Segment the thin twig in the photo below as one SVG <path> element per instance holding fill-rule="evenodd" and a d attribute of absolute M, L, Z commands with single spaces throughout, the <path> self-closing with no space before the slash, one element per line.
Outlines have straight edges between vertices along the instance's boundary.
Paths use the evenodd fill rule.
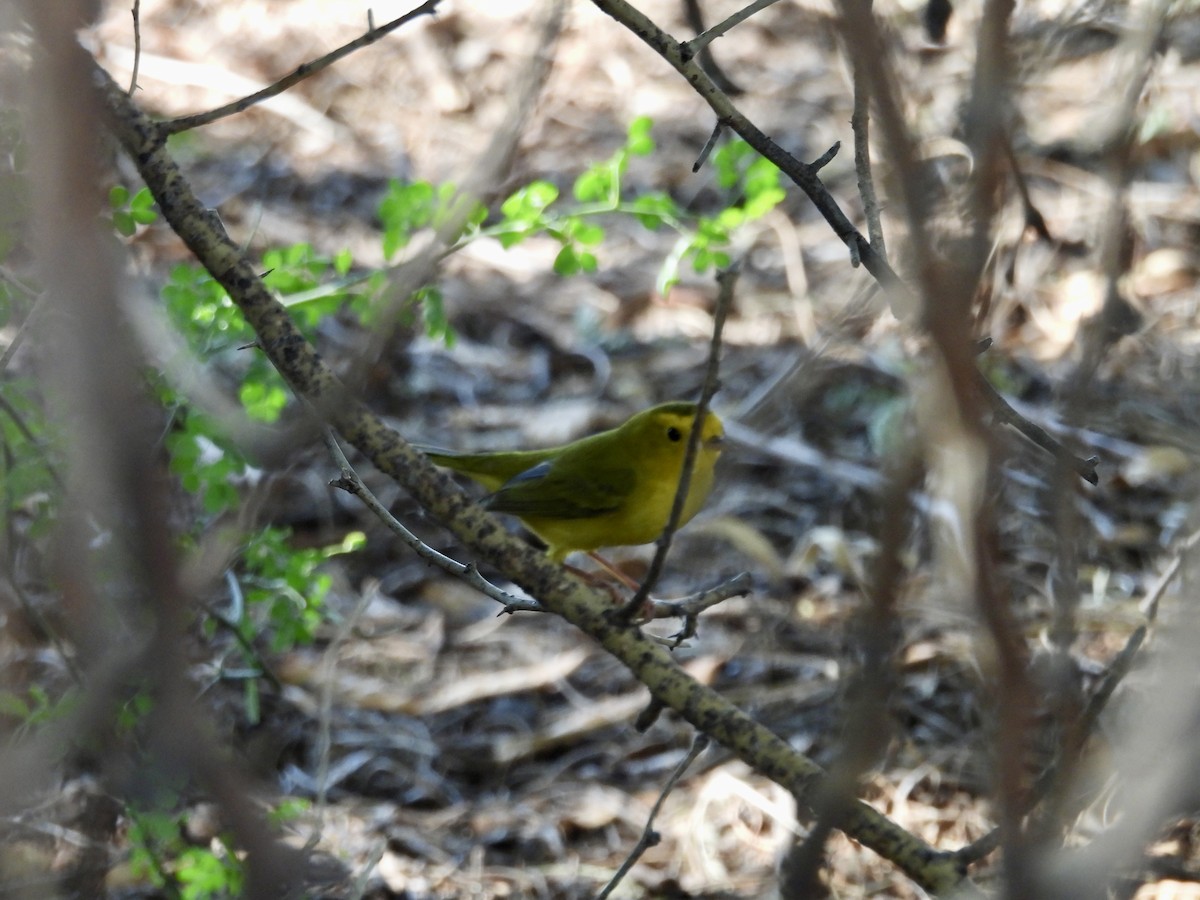
<path fill-rule="evenodd" d="M 723 130 L 723 125 L 718 119 L 708 139 L 699 154 L 692 167 L 693 174 L 698 173 L 704 164 L 714 148 Z"/>
<path fill-rule="evenodd" d="M 1048 227 L 1044 217 L 1033 202 L 1026 178 L 1017 158 L 1013 145 L 1011 132 L 1006 132 L 1003 138 L 1003 148 L 1021 200 L 1024 214 L 1024 223 L 1026 228 L 1032 228 L 1039 238 L 1052 246 L 1056 242 Z"/>
<path fill-rule="evenodd" d="M 854 137 L 854 160 L 859 194 L 862 202 L 871 245 L 882 258 L 887 259 L 886 249 L 872 171 L 870 155 L 870 91 L 867 79 L 859 68 L 855 67 L 853 78 L 853 109 L 851 119 L 851 126 Z"/>
<path fill-rule="evenodd" d="M 684 508 L 710 402 L 717 389 L 720 360 L 721 340 L 724 323 L 733 299 L 734 291 L 740 267 L 735 263 L 717 274 L 718 290 L 707 368 L 704 381 L 684 456 L 679 480 L 667 525 L 657 542 L 657 549 L 645 579 L 633 598 L 616 612 L 620 620 L 629 622 L 637 615 L 661 573 Z"/>
<path fill-rule="evenodd" d="M 744 91 L 733 80 L 728 77 L 716 60 L 711 47 L 706 45 L 699 50 L 697 57 L 700 64 L 709 74 L 717 85 L 726 93 L 732 96 L 742 95 Z M 703 13 L 699 0 L 684 0 L 683 4 L 688 25 L 696 35 L 700 35 L 706 31 Z"/>
<path fill-rule="evenodd" d="M 863 662 L 853 687 L 845 691 L 850 699 L 836 758 L 812 806 L 817 816 L 807 837 L 788 852 L 781 870 L 781 893 L 792 898 L 812 894 L 829 839 L 857 795 L 863 774 L 880 758 L 891 735 L 887 710 L 896 688 L 897 676 L 894 660 L 899 633 L 897 608 L 905 575 L 904 553 L 909 535 L 913 497 L 925 472 L 916 452 L 910 452 L 893 461 L 891 474 L 879 503 L 881 517 L 877 531 L 879 550 L 872 567 L 866 604 L 862 611 L 857 652 Z"/>
<path fill-rule="evenodd" d="M 330 762 L 332 746 L 331 727 L 334 693 L 334 681 L 338 653 L 350 635 L 368 605 L 375 597 L 375 589 L 371 587 L 364 590 L 348 616 L 343 620 L 322 656 L 320 666 L 320 691 L 318 717 L 316 792 L 314 807 L 316 826 L 306 843 L 304 851 L 309 852 L 316 847 L 322 837 L 327 800 Z"/>
<path fill-rule="evenodd" d="M 1040 773 L 1028 793 L 1026 807 L 1031 810 L 1040 802 L 1057 780 L 1064 767 L 1073 762 L 1097 725 L 1100 716 L 1116 689 L 1131 669 L 1134 658 L 1144 642 L 1148 630 L 1146 625 L 1141 625 L 1131 634 L 1124 647 L 1112 660 L 1089 697 L 1075 731 L 1077 737 L 1070 748 L 1065 748 L 1056 759 Z M 1001 845 L 1002 829 L 997 827 L 954 853 L 966 866 L 987 856 Z"/>
<path fill-rule="evenodd" d="M 370 855 L 360 870 L 356 875 L 349 889 L 348 900 L 361 900 L 367 891 L 371 876 L 388 850 L 390 841 L 386 839 L 380 839 L 376 843 Z"/>
<path fill-rule="evenodd" d="M 507 115 L 473 161 L 466 177 L 456 180 L 461 188 L 441 206 L 432 240 L 397 267 L 386 294 L 375 313 L 378 323 L 399 323 L 400 311 L 429 280 L 441 261 L 460 248 L 459 240 L 478 206 L 504 181 L 504 175 L 522 133 L 522 126 L 533 111 L 551 70 L 555 46 L 562 27 L 565 5 L 561 0 L 546 0 L 539 19 L 527 62 L 509 87 Z M 397 324 L 373 329 L 367 346 L 358 356 L 358 362 L 344 377 L 345 384 L 359 386 L 375 362 L 389 345 Z"/>
<path fill-rule="evenodd" d="M 1136 628 L 1117 655 L 1112 659 L 1090 694 L 1081 714 L 1075 744 L 1072 748 L 1068 748 L 1040 774 L 1030 793 L 1031 808 L 1045 795 L 1066 764 L 1070 763 L 1096 727 L 1100 716 L 1115 691 L 1132 667 L 1133 662 L 1157 616 L 1159 603 L 1167 588 L 1180 572 L 1184 559 L 1200 542 L 1200 530 L 1196 530 L 1184 539 L 1159 578 L 1147 593 L 1140 605 L 1147 621 Z M 985 857 L 999 846 L 999 829 L 995 829 L 956 852 L 968 864 Z"/>
<path fill-rule="evenodd" d="M 64 483 L 55 466 L 50 460 L 50 449 L 45 442 L 35 435 L 29 426 L 25 421 L 23 416 L 1 391 L 0 394 L 0 410 L 7 414 L 23 437 L 27 440 L 31 447 L 37 451 L 41 458 L 47 472 L 57 487 L 62 488 Z"/>
<path fill-rule="evenodd" d="M 360 37 L 315 60 L 302 64 L 289 75 L 253 94 L 207 112 L 175 118 L 161 124 L 165 136 L 210 124 L 218 119 L 239 113 L 265 100 L 278 95 L 311 76 L 323 70 L 357 50 L 376 42 L 403 25 L 422 16 L 434 14 L 442 0 L 427 0 L 421 6 L 377 28 L 371 28 Z"/>
<path fill-rule="evenodd" d="M 751 576 L 744 572 L 713 587 L 685 597 L 671 600 L 659 599 L 650 599 L 647 604 L 650 619 L 670 618 L 683 618 L 685 621 L 679 632 L 671 636 L 668 646 L 677 647 L 684 641 L 694 636 L 697 630 L 699 614 L 728 599 L 748 593 L 752 584 Z"/>
<path fill-rule="evenodd" d="M 1159 604 L 1166 589 L 1178 574 L 1186 556 L 1200 541 L 1200 529 L 1188 536 L 1180 545 L 1170 562 L 1157 581 L 1150 589 L 1140 605 L 1141 610 L 1147 619 L 1148 623 L 1152 624 L 1156 621 Z"/>
<path fill-rule="evenodd" d="M 245 615 L 245 605 L 239 582 L 231 570 L 226 570 L 225 575 L 231 598 L 231 610 L 227 613 L 207 603 L 201 603 L 210 618 L 233 636 L 235 642 L 257 667 L 256 675 L 264 678 L 277 690 L 282 688 L 281 682 L 243 627 L 243 619 Z"/>
<path fill-rule="evenodd" d="M 131 12 L 134 38 L 134 51 L 132 71 L 128 92 L 131 97 L 138 88 L 138 78 L 140 62 L 141 48 L 140 17 L 140 0 L 134 0 Z"/>
<path fill-rule="evenodd" d="M 651 810 L 642 834 L 637 843 L 605 887 L 597 896 L 597 900 L 604 900 L 612 893 L 645 851 L 659 843 L 662 836 L 653 829 L 653 822 L 660 810 L 666 798 L 698 756 L 708 747 L 709 737 L 698 732 L 688 753 L 672 773 Z"/>
<path fill-rule="evenodd" d="M 689 56 L 696 54 L 717 38 L 722 36 L 758 12 L 774 4 L 778 0 L 755 0 L 753 2 L 683 45 L 685 53 Z"/>
<path fill-rule="evenodd" d="M 983 375 L 978 374 L 977 384 L 998 420 L 1013 427 L 1028 439 L 1053 457 L 1064 462 L 1083 479 L 1091 484 L 1096 485 L 1099 480 L 1097 472 L 1098 457 L 1093 456 L 1086 459 L 1075 455 L 1043 428 L 1017 412 Z"/>
<path fill-rule="evenodd" d="M 836 155 L 840 150 L 841 142 L 837 141 L 832 145 L 819 157 L 810 164 L 811 171 L 816 172 L 823 168 L 834 159 Z"/>
<path fill-rule="evenodd" d="M 326 430 L 323 439 L 340 468 L 341 477 L 329 483 L 359 498 L 376 517 L 420 557 L 430 562 L 495 600 L 505 605 L 505 613 L 529 608 L 528 602 L 506 592 L 484 579 L 473 564 L 462 564 L 442 554 L 423 542 L 396 519 L 365 485 L 348 460 L 332 433 Z"/>
<path fill-rule="evenodd" d="M 63 662 L 73 682 L 81 688 L 85 683 L 84 677 L 73 653 L 68 651 L 67 641 L 52 622 L 42 613 L 38 606 L 19 584 L 16 578 L 5 579 L 8 587 L 16 597 L 22 608 L 33 624 L 51 641 Z M 10 502 L 9 509 L 13 507 Z"/>

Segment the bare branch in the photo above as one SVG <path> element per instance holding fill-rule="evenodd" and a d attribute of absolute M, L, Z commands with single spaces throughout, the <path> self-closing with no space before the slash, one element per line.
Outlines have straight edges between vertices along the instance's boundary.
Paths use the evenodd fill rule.
<path fill-rule="evenodd" d="M 134 52 L 132 70 L 128 93 L 132 96 L 138 88 L 138 78 L 141 55 L 140 6 L 140 0 L 134 0 L 131 11 L 134 39 Z"/>
<path fill-rule="evenodd" d="M 442 0 L 427 0 L 421 6 L 377 28 L 371 26 L 365 34 L 319 58 L 303 64 L 286 77 L 253 94 L 207 112 L 175 118 L 161 124 L 166 135 L 174 134 L 210 124 L 217 120 L 243 111 L 265 100 L 278 95 L 361 48 L 371 45 L 405 24 L 422 16 L 434 14 Z"/>
<path fill-rule="evenodd" d="M 484 579 L 473 564 L 461 564 L 424 543 L 393 516 L 363 482 L 348 460 L 333 434 L 327 431 L 324 436 L 325 442 L 341 471 L 341 477 L 330 482 L 331 485 L 355 496 L 387 527 L 419 556 L 451 575 L 460 579 L 485 595 L 505 605 L 505 613 L 526 609 L 541 610 L 540 603 L 529 607 L 528 602 L 504 591 Z"/>
<path fill-rule="evenodd" d="M 606 886 L 597 896 L 597 900 L 608 898 L 648 848 L 658 845 L 661 838 L 659 834 L 653 830 L 653 823 L 667 797 L 696 759 L 709 745 L 709 739 L 703 734 L 697 734 L 687 755 L 678 764 L 661 791 L 647 818 L 646 824 L 640 838 Z"/>
<path fill-rule="evenodd" d="M 695 463 L 699 449 L 710 402 L 718 387 L 721 341 L 725 321 L 732 303 L 739 267 L 735 264 L 717 274 L 718 292 L 706 372 L 681 468 L 679 481 L 666 527 L 657 541 L 657 549 L 646 576 L 637 592 L 617 613 L 621 621 L 628 622 L 635 618 L 659 578 L 685 506 Z"/>

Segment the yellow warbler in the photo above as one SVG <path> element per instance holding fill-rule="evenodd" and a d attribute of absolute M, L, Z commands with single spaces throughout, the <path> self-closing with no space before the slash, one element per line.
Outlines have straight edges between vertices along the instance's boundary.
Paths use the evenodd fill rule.
<path fill-rule="evenodd" d="M 601 547 L 643 544 L 657 539 L 668 523 L 697 406 L 687 401 L 658 405 L 635 415 L 618 427 L 556 447 L 541 450 L 469 453 L 424 449 L 434 463 L 467 475 L 493 492 L 484 503 L 489 510 L 516 515 L 548 545 L 548 556 L 561 563 L 571 551 L 593 551 Z M 705 417 L 680 526 L 695 516 L 710 492 L 723 438 L 723 423 L 709 410 Z"/>

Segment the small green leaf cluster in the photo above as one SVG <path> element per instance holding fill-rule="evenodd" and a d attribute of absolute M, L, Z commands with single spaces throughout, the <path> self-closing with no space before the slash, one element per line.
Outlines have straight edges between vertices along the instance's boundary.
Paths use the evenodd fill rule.
<path fill-rule="evenodd" d="M 785 193 L 780 184 L 780 172 L 774 164 L 759 155 L 745 141 L 738 139 L 720 146 L 712 155 L 712 164 L 716 172 L 719 187 L 735 196 L 734 201 L 714 214 L 698 217 L 689 233 L 671 256 L 681 262 L 689 262 L 697 274 L 730 265 L 728 249 L 738 229 L 768 213 L 785 198 Z M 669 263 L 660 273 L 659 291 L 664 291 L 678 281 L 678 273 Z"/>
<path fill-rule="evenodd" d="M 719 187 L 735 199 L 713 215 L 693 215 L 666 192 L 654 191 L 629 196 L 623 184 L 632 157 L 649 155 L 655 148 L 650 117 L 639 117 L 629 125 L 625 144 L 609 158 L 588 168 L 576 178 L 572 186 L 573 206 L 555 207 L 561 191 L 549 181 L 536 181 L 517 190 L 500 205 L 501 218 L 479 232 L 496 237 L 506 249 L 538 233 L 555 238 L 562 246 L 554 261 L 554 270 L 562 276 L 594 271 L 598 265 L 596 250 L 605 238 L 605 228 L 595 220 L 601 216 L 628 215 L 650 231 L 669 226 L 681 237 L 661 269 L 655 288 L 665 295 L 679 280 L 680 265 L 687 262 L 698 275 L 729 264 L 728 250 L 736 230 L 771 211 L 784 197 L 779 170 L 742 140 L 731 141 L 712 154 Z"/>
<path fill-rule="evenodd" d="M 186 813 L 167 811 L 161 808 L 139 811 L 127 807 L 130 870 L 135 877 L 143 878 L 183 900 L 240 896 L 244 882 L 244 868 L 227 835 L 218 835 L 208 847 L 194 846 L 185 841 Z"/>
<path fill-rule="evenodd" d="M 560 195 L 559 188 L 549 181 L 539 180 L 519 189 L 502 202 L 500 208 L 501 218 L 482 232 L 494 237 L 507 249 L 534 235 L 545 234 L 562 244 L 553 264 L 554 271 L 562 277 L 597 270 L 598 262 L 594 249 L 602 243 L 606 235 L 605 229 L 594 219 L 601 214 L 623 211 L 621 185 L 631 157 L 650 155 L 655 146 L 650 133 L 651 119 L 641 116 L 630 125 L 625 144 L 608 159 L 594 165 L 578 176 L 573 185 L 572 194 L 578 205 L 559 210 L 550 210 Z"/>
<path fill-rule="evenodd" d="M 332 557 L 357 551 L 366 543 L 362 532 L 350 532 L 340 543 L 318 548 L 296 548 L 292 546 L 290 529 L 269 527 L 260 531 L 247 542 L 240 557 L 244 573 L 241 580 L 246 600 L 244 617 L 237 625 L 249 640 L 261 633 L 269 635 L 269 646 L 272 651 L 281 651 L 312 642 L 325 616 L 325 600 L 331 585 L 331 577 L 319 568 Z"/>
<path fill-rule="evenodd" d="M 11 732 L 16 739 L 23 739 L 28 732 L 43 724 L 60 719 L 79 704 L 79 696 L 76 692 L 70 691 L 60 696 L 54 696 L 43 686 L 35 682 L 30 682 L 24 689 L 24 695 L 11 690 L 0 690 L 0 716 L 16 720 L 15 728 Z"/>
<path fill-rule="evenodd" d="M 331 586 L 331 578 L 320 566 L 333 556 L 358 551 L 366 541 L 362 532 L 351 532 L 339 543 L 319 548 L 297 548 L 292 545 L 290 529 L 268 526 L 250 537 L 241 552 L 237 587 L 242 601 L 231 604 L 233 614 L 220 617 L 223 624 L 235 631 L 239 641 L 238 664 L 222 666 L 224 676 L 242 678 L 246 719 L 252 723 L 258 722 L 260 710 L 259 679 L 264 673 L 257 646 L 263 639 L 271 652 L 281 652 L 312 643 L 319 627 L 327 618 L 326 600 Z M 215 633 L 218 623 L 215 617 L 204 622 L 204 629 L 209 636 Z"/>
<path fill-rule="evenodd" d="M 111 221 L 115 230 L 128 238 L 136 233 L 138 226 L 152 224 L 159 216 L 154 209 L 154 200 L 148 188 L 144 187 L 131 195 L 128 189 L 122 185 L 116 185 L 110 189 L 108 198 L 111 211 Z"/>
<path fill-rule="evenodd" d="M 552 269 L 562 277 L 598 270 L 599 250 L 607 235 L 602 218 L 627 215 L 649 230 L 667 227 L 679 233 L 679 239 L 660 270 L 655 288 L 664 295 L 679 281 L 681 266 L 687 263 L 698 275 L 729 264 L 729 251 L 735 231 L 766 214 L 784 198 L 779 170 L 742 140 L 729 141 L 712 155 L 718 188 L 732 200 L 714 214 L 697 216 L 664 191 L 630 193 L 624 185 L 631 159 L 654 153 L 653 121 L 644 115 L 630 122 L 624 143 L 612 156 L 587 168 L 572 183 L 570 202 L 564 202 L 561 187 L 543 178 L 519 187 L 501 202 L 496 215 L 490 217 L 482 206 L 474 206 L 449 253 L 481 237 L 495 238 L 506 250 L 536 236 L 552 237 L 560 245 Z M 459 198 L 455 186 L 393 180 L 379 208 L 385 258 L 389 260 L 408 244 L 417 230 L 440 226 Z M 423 308 L 425 332 L 450 344 L 454 336 L 440 308 L 440 295 L 432 285 L 415 292 L 401 322 L 408 325 L 412 305 Z"/>
<path fill-rule="evenodd" d="M 393 178 L 378 209 L 379 217 L 383 230 L 382 249 L 386 260 L 391 261 L 398 252 L 408 245 L 415 233 L 425 228 L 444 228 L 451 215 L 457 213 L 459 202 L 471 202 L 471 207 L 462 226 L 464 233 L 475 231 L 487 216 L 486 208 L 480 204 L 460 198 L 457 186 L 449 182 L 437 185 L 422 181 L 408 182 Z M 455 240 L 459 235 L 446 235 L 446 240 Z"/>
<path fill-rule="evenodd" d="M 255 647 L 262 639 L 273 652 L 310 642 L 323 617 L 330 579 L 317 568 L 332 555 L 354 549 L 353 536 L 328 548 L 294 549 L 287 529 L 266 528 L 249 537 L 240 560 L 239 587 L 245 601 L 238 616 L 229 625 L 236 630 L 244 647 Z M 181 266 L 173 270 L 162 292 L 169 317 L 197 357 L 206 363 L 221 358 L 240 376 L 239 399 L 248 418 L 265 423 L 277 422 L 290 398 L 288 388 L 264 355 L 253 345 L 254 335 L 224 289 L 199 267 Z M 161 377 L 151 377 L 161 401 L 171 413 L 171 424 L 164 438 L 170 469 L 184 489 L 199 499 L 202 511 L 211 518 L 236 510 L 242 503 L 243 488 L 253 477 L 252 465 L 218 420 L 186 401 Z M 294 245 L 265 253 L 266 284 L 290 297 L 315 291 L 330 272 L 345 274 L 351 264 L 347 255 L 332 260 L 321 258 L 308 245 Z M 323 319 L 344 304 L 346 294 L 335 292 L 304 300 L 288 307 L 300 326 L 311 334 Z M 262 673 L 257 660 L 248 660 L 246 690 L 250 718 L 257 717 L 257 686 L 253 679 Z M 217 620 L 210 617 L 203 625 L 210 634 L 216 630 Z"/>
<path fill-rule="evenodd" d="M 241 496 L 238 485 L 246 478 L 250 465 L 237 447 L 225 437 L 223 429 L 207 415 L 191 407 L 177 409 L 173 429 L 166 435 L 165 445 L 168 452 L 170 471 L 178 477 L 183 488 L 200 500 L 203 511 L 212 516 L 235 509 L 240 503 Z"/>

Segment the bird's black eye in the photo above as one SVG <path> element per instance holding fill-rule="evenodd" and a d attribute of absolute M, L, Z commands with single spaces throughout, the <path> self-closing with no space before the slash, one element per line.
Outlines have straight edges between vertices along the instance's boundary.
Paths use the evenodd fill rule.
<path fill-rule="evenodd" d="M 668 428 L 667 433 L 668 439 L 673 442 L 677 442 L 681 440 L 682 434 L 678 428 L 672 426 Z"/>

